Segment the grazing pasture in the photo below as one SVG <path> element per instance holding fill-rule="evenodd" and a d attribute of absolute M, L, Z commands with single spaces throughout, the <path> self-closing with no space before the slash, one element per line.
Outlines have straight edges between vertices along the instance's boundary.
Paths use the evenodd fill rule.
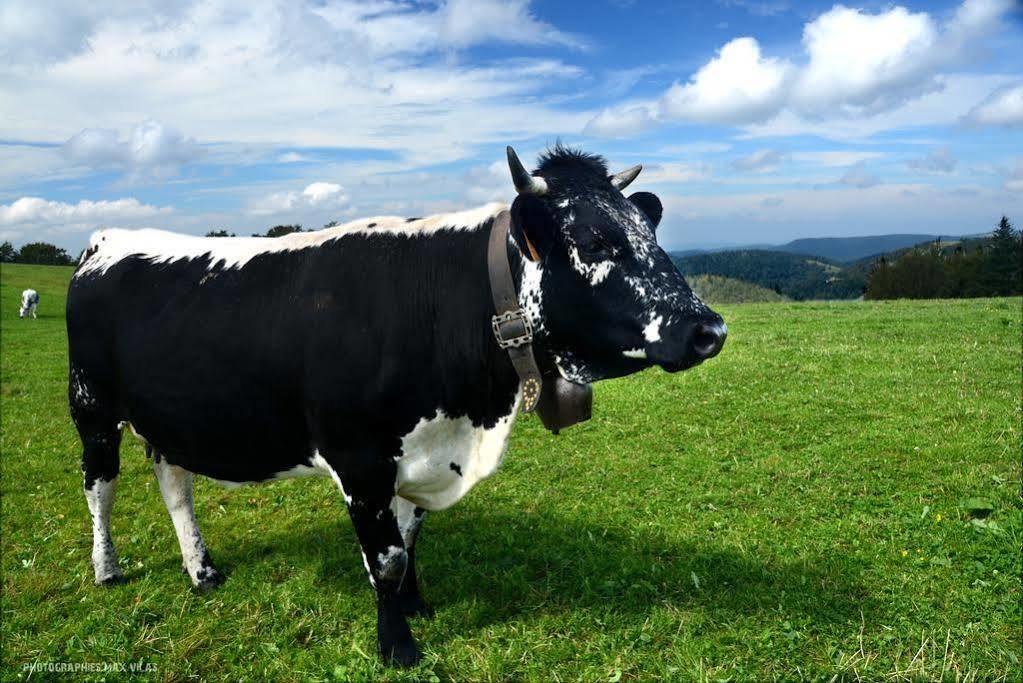
<path fill-rule="evenodd" d="M 26 663 L 149 663 L 151 678 L 346 680 L 756 680 L 830 677 L 1020 679 L 1021 656 L 1021 299 L 863 303 L 781 303 L 720 306 L 730 337 L 721 357 L 681 375 L 656 371 L 596 385 L 593 420 L 554 437 L 532 416 L 519 421 L 503 469 L 451 510 L 429 515 L 418 545 L 420 585 L 438 613 L 413 625 L 425 662 L 410 672 L 384 668 L 376 656 L 373 599 L 341 496 L 328 479 L 293 480 L 231 490 L 198 480 L 195 507 L 212 554 L 229 581 L 208 596 L 191 592 L 169 518 L 140 445 L 127 437 L 122 448 L 122 474 L 112 525 L 128 584 L 99 590 L 92 585 L 90 524 L 79 473 L 80 446 L 67 412 L 64 295 L 70 268 L 3 265 L 0 295 L 2 375 L 0 487 L 3 586 L 0 679 L 29 678 Z M 42 295 L 38 321 L 17 319 L 20 292 L 30 285 Z M 92 673 L 112 680 L 130 673 Z"/>

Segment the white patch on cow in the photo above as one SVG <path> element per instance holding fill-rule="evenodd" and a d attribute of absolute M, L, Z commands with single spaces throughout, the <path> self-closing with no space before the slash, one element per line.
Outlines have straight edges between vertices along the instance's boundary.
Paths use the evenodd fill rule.
<path fill-rule="evenodd" d="M 353 502 L 353 498 L 345 492 L 344 487 L 338 474 L 321 455 L 318 450 L 315 450 L 312 460 L 312 466 L 328 474 L 334 481 L 340 490 L 347 506 L 351 506 Z"/>
<path fill-rule="evenodd" d="M 383 574 L 388 570 L 390 566 L 402 556 L 406 552 L 404 547 L 391 545 L 382 553 L 378 553 L 377 560 L 377 567 L 379 572 Z"/>
<path fill-rule="evenodd" d="M 543 297 L 542 286 L 543 268 L 539 263 L 522 258 L 522 271 L 518 291 L 519 304 L 526 316 L 536 335 L 544 330 L 543 312 Z"/>
<path fill-rule="evenodd" d="M 364 567 L 367 573 L 368 578 L 371 586 L 376 587 L 376 582 L 372 572 L 366 555 L 364 551 L 360 550 Z"/>
<path fill-rule="evenodd" d="M 89 390 L 88 385 L 81 371 L 77 367 L 72 367 L 70 371 L 69 383 L 70 397 L 75 406 L 79 408 L 94 408 L 98 403 Z"/>
<path fill-rule="evenodd" d="M 404 499 L 399 496 L 395 496 L 391 506 L 407 549 L 411 549 L 414 543 L 415 537 L 415 533 L 421 522 L 421 518 L 415 515 L 416 504 Z"/>
<path fill-rule="evenodd" d="M 122 578 L 123 574 L 119 566 L 117 554 L 110 533 L 110 515 L 116 491 L 117 477 L 109 481 L 100 478 L 95 480 L 91 489 L 85 489 L 85 495 L 92 520 L 93 532 L 93 542 L 92 559 L 95 577 L 95 583 L 99 585 L 105 582 Z"/>
<path fill-rule="evenodd" d="M 591 383 L 601 378 L 595 376 L 587 365 L 572 357 L 564 356 L 552 353 L 556 368 L 561 376 L 567 380 L 579 384 L 584 384 Z"/>
<path fill-rule="evenodd" d="M 661 340 L 660 331 L 663 320 L 662 316 L 659 315 L 652 318 L 651 320 L 644 329 L 644 336 L 647 342 L 651 343 L 659 341 Z"/>
<path fill-rule="evenodd" d="M 641 348 L 634 348 L 622 351 L 623 356 L 628 358 L 639 359 L 647 359 L 647 353 L 645 349 Z"/>
<path fill-rule="evenodd" d="M 193 494 L 193 474 L 182 468 L 168 463 L 166 459 L 154 459 L 154 470 L 162 496 L 175 529 L 181 552 L 184 566 L 194 585 L 200 585 L 207 571 L 204 567 L 203 560 L 207 555 L 206 547 L 200 533 L 194 513 Z"/>
<path fill-rule="evenodd" d="M 567 250 L 573 269 L 589 282 L 590 286 L 597 286 L 607 279 L 615 265 L 613 261 L 607 260 L 591 263 L 586 263 L 581 259 L 577 248 L 572 244 Z"/>
<path fill-rule="evenodd" d="M 508 207 L 504 203 L 494 202 L 471 210 L 431 216 L 410 221 L 402 217 L 388 216 L 367 218 L 319 231 L 292 233 L 278 238 L 230 237 L 209 238 L 151 229 L 130 230 L 122 229 L 109 229 L 94 232 L 74 277 L 90 273 L 103 273 L 128 256 L 136 256 L 157 264 L 202 258 L 207 260 L 210 269 L 218 266 L 225 269 L 241 268 L 252 259 L 262 254 L 293 251 L 319 246 L 327 242 L 353 235 L 386 234 L 412 236 L 431 234 L 440 230 L 475 230 Z"/>
<path fill-rule="evenodd" d="M 398 470 L 396 490 L 401 497 L 426 510 L 439 510 L 447 508 L 459 500 L 476 484 L 496 471 L 507 449 L 508 437 L 516 417 L 521 394 L 517 394 L 510 413 L 498 419 L 492 428 L 474 426 L 468 417 L 451 418 L 439 411 L 434 417 L 421 419 L 412 430 L 402 438 L 401 456 L 397 462 Z"/>
<path fill-rule="evenodd" d="M 659 248 L 656 243 L 655 235 L 644 215 L 633 203 L 627 200 L 620 204 L 609 202 L 604 196 L 598 195 L 594 200 L 595 204 L 610 218 L 614 224 L 620 226 L 629 242 L 635 258 L 649 268 L 655 265 L 655 255 Z"/>

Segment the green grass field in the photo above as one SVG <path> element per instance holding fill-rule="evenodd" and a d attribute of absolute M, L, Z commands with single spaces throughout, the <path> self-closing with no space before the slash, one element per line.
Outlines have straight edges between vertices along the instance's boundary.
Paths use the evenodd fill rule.
<path fill-rule="evenodd" d="M 2 452 L 0 468 L 3 595 L 1 680 L 27 678 L 30 662 L 149 663 L 152 679 L 629 681 L 633 680 L 914 679 L 1021 680 L 1021 300 L 806 304 L 782 303 L 721 306 L 731 334 L 722 356 L 681 376 L 654 371 L 596 386 L 594 420 L 554 437 L 531 416 L 518 423 L 502 470 L 450 510 L 428 516 L 418 547 L 421 585 L 438 614 L 412 624 L 426 660 L 412 671 L 388 670 L 375 656 L 375 608 L 343 500 L 328 479 L 307 479 L 229 490 L 204 480 L 197 483 L 197 514 L 214 558 L 230 578 L 206 597 L 190 591 L 170 521 L 140 445 L 126 437 L 113 528 L 129 583 L 106 590 L 92 587 L 91 530 L 79 472 L 80 447 L 67 410 L 64 293 L 70 269 L 2 266 Z M 42 294 L 39 321 L 17 319 L 19 292 L 30 284 Z"/>

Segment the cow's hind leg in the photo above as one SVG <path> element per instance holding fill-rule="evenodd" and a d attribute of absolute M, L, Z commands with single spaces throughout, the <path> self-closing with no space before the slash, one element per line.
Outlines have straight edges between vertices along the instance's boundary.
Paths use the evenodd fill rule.
<path fill-rule="evenodd" d="M 169 463 L 157 453 L 154 453 L 154 470 L 160 487 L 161 493 L 173 523 L 181 551 L 184 567 L 196 589 L 205 592 L 223 583 L 224 577 L 214 566 L 200 533 L 194 513 L 193 492 L 193 477 L 192 473 Z"/>
<path fill-rule="evenodd" d="M 421 655 L 411 633 L 399 593 L 408 563 L 408 556 L 395 513 L 395 492 L 396 464 L 387 452 L 370 446 L 353 445 L 341 450 L 324 455 L 334 477 L 342 489 L 353 525 L 360 543 L 364 564 L 376 593 L 378 649 L 385 661 L 402 666 L 412 666 L 420 661 Z"/>
<path fill-rule="evenodd" d="M 109 410 L 109 404 L 95 388 L 85 381 L 80 372 L 72 369 L 69 387 L 70 410 L 83 444 L 82 467 L 85 495 L 92 521 L 93 539 L 92 559 L 96 585 L 109 585 L 124 582 L 124 575 L 119 566 L 117 553 L 110 533 L 110 519 L 119 473 L 119 450 L 121 435 L 115 419 Z"/>
<path fill-rule="evenodd" d="M 396 501 L 397 517 L 405 545 L 408 557 L 406 572 L 399 591 L 399 598 L 403 612 L 408 616 L 422 616 L 429 617 L 433 615 L 433 609 L 423 599 L 419 591 L 416 567 L 416 542 L 426 511 L 399 497 Z"/>

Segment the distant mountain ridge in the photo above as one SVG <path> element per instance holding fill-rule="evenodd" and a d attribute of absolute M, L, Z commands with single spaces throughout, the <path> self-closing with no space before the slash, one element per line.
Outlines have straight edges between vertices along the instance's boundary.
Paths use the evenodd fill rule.
<path fill-rule="evenodd" d="M 781 245 L 761 244 L 740 245 L 702 249 L 691 249 L 674 251 L 671 255 L 681 258 L 701 254 L 737 251 L 773 251 L 819 257 L 840 263 L 851 263 L 865 258 L 899 250 L 935 240 L 954 241 L 961 239 L 960 237 L 925 234 L 886 234 L 870 236 L 806 238 L 797 239 Z"/>
<path fill-rule="evenodd" d="M 925 234 L 888 234 L 875 236 L 845 237 L 805 238 L 795 240 L 774 248 L 776 251 L 817 256 L 845 263 L 856 261 L 867 257 L 897 250 L 940 239 L 958 239 Z"/>

